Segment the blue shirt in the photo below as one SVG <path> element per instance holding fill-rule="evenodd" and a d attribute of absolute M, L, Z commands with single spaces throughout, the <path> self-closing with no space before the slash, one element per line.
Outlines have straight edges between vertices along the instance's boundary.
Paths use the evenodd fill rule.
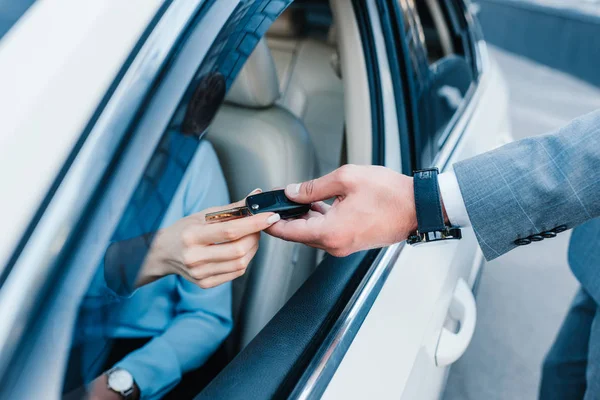
<path fill-rule="evenodd" d="M 110 274 L 105 274 L 104 268 L 99 268 L 83 303 L 83 333 L 86 343 L 83 359 L 86 380 L 94 379 L 101 371 L 97 370 L 102 363 L 102 356 L 108 352 L 107 340 L 111 338 L 152 338 L 146 345 L 128 355 L 115 365 L 130 372 L 139 388 L 143 399 L 153 399 L 162 397 L 180 381 L 183 373 L 202 366 L 228 335 L 232 327 L 231 282 L 211 289 L 204 289 L 176 275 L 167 276 L 136 290 L 133 294 L 112 289 L 119 286 L 121 282 L 111 282 Z M 167 227 L 183 217 L 217 205 L 226 205 L 229 201 L 226 183 L 215 152 L 209 142 L 202 141 L 190 163 L 181 182 L 174 194 L 160 227 Z M 176 161 L 174 157 L 170 157 L 164 167 L 167 171 L 164 176 L 169 177 L 169 170 Z M 136 232 L 118 232 L 117 236 L 132 237 L 140 234 Z M 102 323 L 98 323 L 98 313 L 101 313 Z M 86 323 L 85 313 L 91 316 Z"/>

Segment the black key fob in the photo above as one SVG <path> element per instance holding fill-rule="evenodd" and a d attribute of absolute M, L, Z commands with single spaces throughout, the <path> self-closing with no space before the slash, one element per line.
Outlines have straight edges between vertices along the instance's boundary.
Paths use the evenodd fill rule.
<path fill-rule="evenodd" d="M 311 205 L 297 203 L 290 200 L 285 196 L 284 190 L 277 190 L 273 191 L 265 192 L 246 197 L 246 206 L 207 214 L 204 219 L 208 222 L 221 222 L 235 219 L 266 212 L 273 212 L 279 214 L 283 220 L 302 216 L 310 211 Z"/>
<path fill-rule="evenodd" d="M 265 192 L 249 196 L 246 199 L 246 206 L 250 212 L 250 213 L 255 214 L 267 212 L 271 212 L 278 213 L 282 219 L 287 219 L 297 217 L 305 214 L 309 212 L 311 205 L 297 203 L 290 200 L 286 197 L 284 190 L 274 190 L 276 191 Z"/>

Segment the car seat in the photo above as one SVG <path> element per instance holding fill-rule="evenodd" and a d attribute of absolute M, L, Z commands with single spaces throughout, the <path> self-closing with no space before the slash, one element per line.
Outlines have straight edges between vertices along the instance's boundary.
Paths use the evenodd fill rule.
<path fill-rule="evenodd" d="M 216 150 L 227 181 L 232 201 L 241 199 L 254 189 L 259 187 L 266 190 L 318 177 L 318 165 L 313 144 L 303 123 L 290 112 L 276 104 L 280 96 L 278 77 L 270 51 L 265 41 L 261 40 L 243 67 L 228 93 L 224 104 L 212 123 L 207 136 Z M 233 310 L 236 324 L 230 340 L 230 350 L 235 352 L 241 349 L 256 335 L 315 269 L 316 265 L 316 251 L 306 246 L 277 239 L 263 233 L 260 242 L 260 247 L 246 274 L 233 282 Z"/>

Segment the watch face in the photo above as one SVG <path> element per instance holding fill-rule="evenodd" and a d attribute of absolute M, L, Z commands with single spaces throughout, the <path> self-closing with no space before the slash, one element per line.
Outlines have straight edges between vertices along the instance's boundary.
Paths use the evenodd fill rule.
<path fill-rule="evenodd" d="M 111 389 L 118 392 L 123 392 L 129 390 L 133 385 L 133 378 L 131 374 L 127 371 L 123 369 L 115 369 L 109 373 L 108 378 L 108 384 Z"/>

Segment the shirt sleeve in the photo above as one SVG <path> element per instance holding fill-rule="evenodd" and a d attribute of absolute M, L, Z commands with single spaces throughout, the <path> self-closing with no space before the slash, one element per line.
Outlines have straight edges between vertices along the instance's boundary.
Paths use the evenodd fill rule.
<path fill-rule="evenodd" d="M 139 268 L 133 264 L 132 258 L 139 258 L 144 256 L 146 250 L 142 250 L 141 247 L 146 247 L 143 238 L 135 238 L 124 242 L 115 242 L 110 245 L 106 251 L 104 258 L 97 268 L 91 283 L 84 298 L 82 308 L 90 310 L 96 309 L 97 310 L 109 306 L 113 306 L 118 303 L 133 296 L 136 290 L 135 286 L 136 274 Z"/>
<path fill-rule="evenodd" d="M 448 171 L 439 175 L 438 182 L 441 196 L 449 221 L 452 226 L 467 227 L 471 225 L 462 194 L 454 171 Z"/>
<path fill-rule="evenodd" d="M 180 381 L 183 374 L 200 366 L 215 352 L 231 331 L 232 326 L 231 305 L 231 283 L 208 289 L 202 289 L 179 277 L 177 292 L 180 298 L 175 311 L 176 316 L 163 334 L 156 337 L 143 347 L 131 353 L 115 365 L 125 369 L 131 373 L 140 389 L 142 399 L 159 399 L 167 393 Z"/>

